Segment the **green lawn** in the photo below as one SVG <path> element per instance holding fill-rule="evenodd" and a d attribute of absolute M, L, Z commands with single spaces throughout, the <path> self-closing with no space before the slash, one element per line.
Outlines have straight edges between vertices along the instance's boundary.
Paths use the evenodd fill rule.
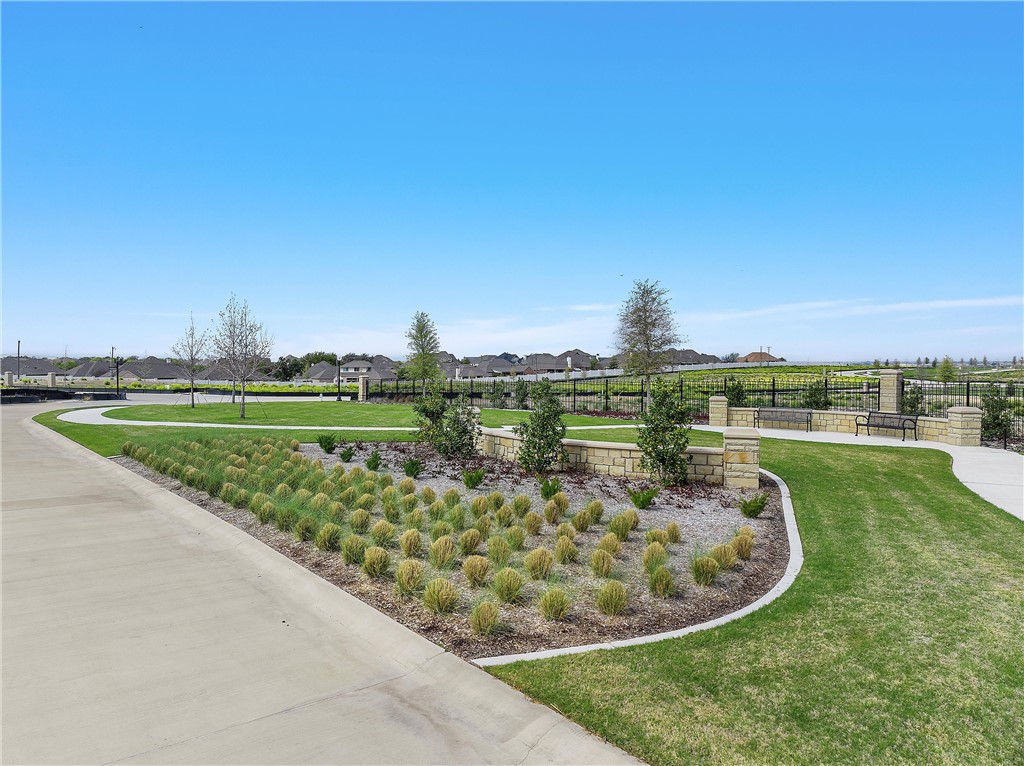
<path fill-rule="evenodd" d="M 137 405 L 113 409 L 106 416 L 113 419 L 198 423 L 243 424 L 389 427 L 414 426 L 416 417 L 411 405 L 395 404 L 362 404 L 355 402 L 273 402 L 262 404 L 250 401 L 246 407 L 246 419 L 239 419 L 239 406 L 228 403 L 206 404 L 192 408 L 185 405 Z M 517 424 L 526 420 L 528 412 L 485 409 L 481 411 L 481 424 L 488 427 Z M 567 425 L 600 425 L 636 423 L 636 420 L 621 420 L 573 415 L 566 415 L 562 418 Z"/>
<path fill-rule="evenodd" d="M 651 645 L 495 667 L 493 673 L 651 764 L 718 763 L 1024 763 L 1024 524 L 977 497 L 953 477 L 947 454 L 929 450 L 827 445 L 764 440 L 761 465 L 785 478 L 791 488 L 807 561 L 793 588 L 766 608 L 721 628 Z"/>

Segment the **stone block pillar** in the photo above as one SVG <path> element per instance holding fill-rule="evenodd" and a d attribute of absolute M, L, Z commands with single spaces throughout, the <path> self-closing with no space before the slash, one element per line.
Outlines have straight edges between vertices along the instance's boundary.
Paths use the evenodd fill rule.
<path fill-rule="evenodd" d="M 728 427 L 728 399 L 724 396 L 711 396 L 709 400 L 709 425 L 719 427 Z"/>
<path fill-rule="evenodd" d="M 724 485 L 728 487 L 757 489 L 759 482 L 759 449 L 760 435 L 755 429 L 732 427 L 725 430 L 723 439 L 724 445 Z"/>
<path fill-rule="evenodd" d="M 900 401 L 903 384 L 903 370 L 882 369 L 880 373 L 879 404 L 879 410 L 883 412 L 898 413 L 900 409 Z"/>
<path fill-rule="evenodd" d="M 948 409 L 948 422 L 947 443 L 953 446 L 981 446 L 981 430 L 982 410 L 975 407 L 953 407 Z"/>
<path fill-rule="evenodd" d="M 363 402 L 367 401 L 368 397 L 369 380 L 368 376 L 363 375 L 358 377 L 358 401 Z"/>
<path fill-rule="evenodd" d="M 56 373 L 51 372 L 47 374 L 47 386 L 51 388 L 56 388 L 57 386 Z"/>
<path fill-rule="evenodd" d="M 9 386 L 14 386 L 14 373 L 10 371 L 3 373 L 4 381 L 4 385 Z"/>

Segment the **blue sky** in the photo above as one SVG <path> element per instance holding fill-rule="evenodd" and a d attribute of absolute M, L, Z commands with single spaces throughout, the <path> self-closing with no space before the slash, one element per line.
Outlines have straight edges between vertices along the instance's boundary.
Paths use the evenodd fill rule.
<path fill-rule="evenodd" d="M 404 330 L 418 309 L 435 319 L 445 348 L 459 355 L 565 350 L 612 354 L 617 310 L 635 279 L 657 279 L 668 289 L 688 346 L 717 354 L 768 347 L 792 360 L 1024 355 L 1024 7 L 1020 3 L 338 4 L 7 3 L 2 6 L 3 353 L 39 354 L 120 352 L 165 354 L 193 314 L 206 324 L 235 291 L 276 336 L 274 356 L 318 349 L 405 354 Z"/>

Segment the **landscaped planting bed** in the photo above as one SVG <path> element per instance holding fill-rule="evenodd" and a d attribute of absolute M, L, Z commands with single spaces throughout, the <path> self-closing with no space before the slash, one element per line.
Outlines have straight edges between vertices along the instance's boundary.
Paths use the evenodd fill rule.
<path fill-rule="evenodd" d="M 739 491 L 699 484 L 661 491 L 650 508 L 635 510 L 627 492 L 640 486 L 620 479 L 579 474 L 560 474 L 561 491 L 542 493 L 541 482 L 511 464 L 477 458 L 464 463 L 442 460 L 425 445 L 359 444 L 327 454 L 319 446 L 269 438 L 233 438 L 183 442 L 153 450 L 126 443 L 122 463 L 224 519 L 446 648 L 467 658 L 517 653 L 628 638 L 678 629 L 734 611 L 762 596 L 782 577 L 789 554 L 778 489 L 769 481 L 762 484 L 768 505 L 758 518 L 745 518 L 738 507 L 744 497 Z M 463 472 L 483 469 L 483 483 L 467 490 Z"/>

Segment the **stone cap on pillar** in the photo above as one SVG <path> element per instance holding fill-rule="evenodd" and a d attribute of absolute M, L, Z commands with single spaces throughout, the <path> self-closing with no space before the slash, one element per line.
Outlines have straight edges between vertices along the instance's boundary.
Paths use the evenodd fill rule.
<path fill-rule="evenodd" d="M 755 428 L 741 427 L 730 427 L 725 429 L 723 436 L 724 439 L 760 439 L 760 433 Z"/>
<path fill-rule="evenodd" d="M 982 415 L 983 413 L 981 409 L 976 407 L 960 406 L 955 407 L 951 407 L 947 409 L 947 413 L 967 415 Z"/>

